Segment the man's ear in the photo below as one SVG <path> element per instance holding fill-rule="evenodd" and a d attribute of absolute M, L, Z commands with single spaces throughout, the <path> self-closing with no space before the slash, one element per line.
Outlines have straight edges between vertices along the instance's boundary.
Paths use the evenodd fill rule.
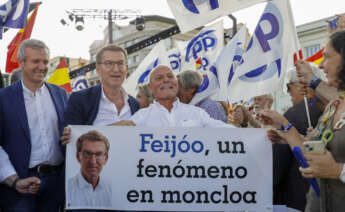
<path fill-rule="evenodd" d="M 78 161 L 79 163 L 80 161 L 79 154 L 78 150 L 76 153 L 76 157 Z"/>
<path fill-rule="evenodd" d="M 19 67 L 23 69 L 25 61 L 26 60 L 20 60 L 19 62 L 18 60 Z"/>

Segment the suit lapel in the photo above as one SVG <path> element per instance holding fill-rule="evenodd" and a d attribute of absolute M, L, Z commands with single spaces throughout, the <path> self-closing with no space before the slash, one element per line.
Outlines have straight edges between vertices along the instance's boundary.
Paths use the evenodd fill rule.
<path fill-rule="evenodd" d="M 95 86 L 93 90 L 91 92 L 90 99 L 87 99 L 85 103 L 86 104 L 90 105 L 91 108 L 92 106 L 91 113 L 89 120 L 88 119 L 87 124 L 92 125 L 97 116 L 99 108 L 102 91 L 102 87 L 100 83 L 99 85 Z M 90 103 L 91 101 L 91 105 Z"/>
<path fill-rule="evenodd" d="M 19 81 L 13 85 L 13 87 L 12 91 L 13 95 L 9 95 L 10 98 L 14 98 L 12 100 L 14 109 L 16 114 L 18 115 L 19 121 L 22 126 L 26 136 L 27 136 L 30 141 L 30 133 L 27 116 L 25 105 L 24 97 L 23 92 L 22 82 L 20 81 Z"/>

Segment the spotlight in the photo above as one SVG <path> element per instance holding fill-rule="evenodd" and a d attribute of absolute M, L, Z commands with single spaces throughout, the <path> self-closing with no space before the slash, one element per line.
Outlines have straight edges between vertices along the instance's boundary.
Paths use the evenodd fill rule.
<path fill-rule="evenodd" d="M 136 28 L 139 32 L 140 31 L 144 30 L 145 26 L 145 20 L 143 16 L 138 16 L 140 17 L 137 17 L 135 22 L 136 26 Z"/>
<path fill-rule="evenodd" d="M 68 17 L 69 17 L 70 21 L 73 22 L 74 20 L 73 14 L 71 12 Z"/>
<path fill-rule="evenodd" d="M 66 21 L 63 19 L 60 20 L 61 24 L 65 26 L 66 25 L 68 25 Z"/>
<path fill-rule="evenodd" d="M 82 31 L 84 28 L 84 19 L 83 17 L 75 16 L 75 24 L 76 28 L 78 31 Z"/>

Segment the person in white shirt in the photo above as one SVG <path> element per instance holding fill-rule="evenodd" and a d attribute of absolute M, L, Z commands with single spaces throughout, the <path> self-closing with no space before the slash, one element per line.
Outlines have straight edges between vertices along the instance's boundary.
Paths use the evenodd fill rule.
<path fill-rule="evenodd" d="M 63 115 L 67 102 L 67 95 L 64 89 L 55 85 L 43 82 L 48 71 L 49 53 L 48 47 L 41 41 L 33 39 L 28 39 L 22 42 L 18 50 L 18 61 L 22 71 L 22 79 L 12 85 L 0 90 L 0 189 L 0 207 L 5 211 L 20 212 L 51 211 L 58 211 L 64 205 L 64 158 L 63 149 L 59 142 L 59 138 L 64 126 Z"/>
<path fill-rule="evenodd" d="M 166 66 L 160 65 L 153 70 L 150 75 L 150 81 L 148 86 L 156 100 L 147 108 L 141 109 L 130 118 L 136 126 L 148 126 L 157 127 L 161 126 L 178 127 L 234 127 L 234 126 L 215 119 L 211 118 L 209 114 L 199 107 L 182 103 L 177 97 L 178 89 L 178 82 L 172 70 Z"/>
<path fill-rule="evenodd" d="M 77 148 L 76 157 L 81 166 L 80 171 L 77 175 L 69 179 L 66 188 L 67 194 L 66 199 L 66 204 L 69 206 L 85 208 L 106 208 L 111 207 L 112 190 L 110 185 L 101 178 L 100 174 L 104 166 L 107 162 L 110 145 L 108 139 L 97 131 L 89 131 L 78 138 L 76 145 Z"/>

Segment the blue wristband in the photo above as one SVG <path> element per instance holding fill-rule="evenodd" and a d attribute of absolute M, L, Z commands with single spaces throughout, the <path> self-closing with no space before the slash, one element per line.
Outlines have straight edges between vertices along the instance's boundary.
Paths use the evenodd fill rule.
<path fill-rule="evenodd" d="M 281 126 L 281 130 L 285 132 L 289 131 L 292 127 L 293 125 L 290 123 L 288 123 L 286 127 L 283 125 Z"/>
<path fill-rule="evenodd" d="M 313 77 L 308 86 L 309 87 L 313 89 L 314 91 L 318 85 L 319 85 L 322 80 L 315 75 L 313 75 Z"/>

